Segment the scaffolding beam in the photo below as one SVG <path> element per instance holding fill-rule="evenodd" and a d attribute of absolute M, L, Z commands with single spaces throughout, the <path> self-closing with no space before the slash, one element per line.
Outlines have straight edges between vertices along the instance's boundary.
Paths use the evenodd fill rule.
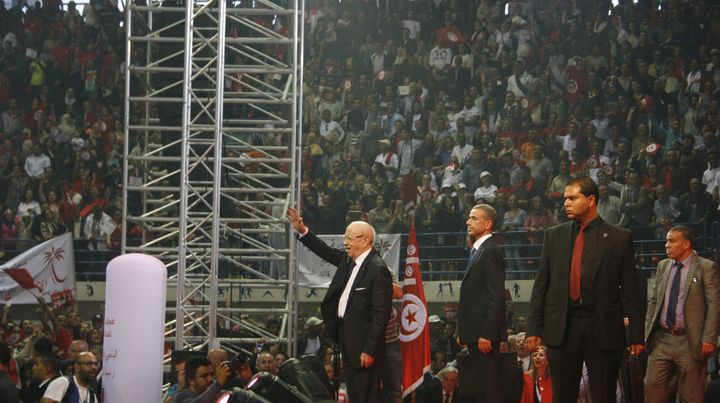
<path fill-rule="evenodd" d="M 129 2 L 126 15 L 125 157 L 123 212 L 124 223 L 122 251 L 155 255 L 167 265 L 170 286 L 177 288 L 176 306 L 169 308 L 165 335 L 181 351 L 223 347 L 232 352 L 241 351 L 243 341 L 272 338 L 286 344 L 288 352 L 293 353 L 297 314 L 297 292 L 295 246 L 283 212 L 295 202 L 299 187 L 299 143 L 303 53 L 301 35 L 304 0 L 242 2 L 235 7 L 231 1 L 176 1 Z M 250 306 L 240 300 L 220 300 L 219 289 L 225 287 L 267 288 L 284 290 L 285 302 Z M 249 323 L 248 318 L 256 319 L 275 314 L 283 325 L 276 335 Z M 243 329 L 242 338 L 228 330 L 236 327 Z"/>

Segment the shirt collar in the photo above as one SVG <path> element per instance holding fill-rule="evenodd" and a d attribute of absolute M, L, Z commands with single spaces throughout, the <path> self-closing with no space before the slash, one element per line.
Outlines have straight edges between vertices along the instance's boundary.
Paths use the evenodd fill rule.
<path fill-rule="evenodd" d="M 694 253 L 691 253 L 690 255 L 681 261 L 679 261 L 683 266 L 683 268 L 688 268 L 690 265 L 691 260 Z"/>
<path fill-rule="evenodd" d="M 594 229 L 595 229 L 600 225 L 602 221 L 598 214 L 598 216 L 597 217 L 587 224 L 587 228 Z M 573 221 L 573 230 L 577 232 L 580 229 L 581 225 L 578 221 Z"/>
<path fill-rule="evenodd" d="M 474 243 L 473 246 L 474 249 L 478 250 L 484 242 L 492 236 L 492 233 L 488 234 L 486 234 L 477 239 Z"/>
<path fill-rule="evenodd" d="M 370 248 L 357 257 L 354 261 L 355 261 L 356 266 L 360 267 L 363 263 L 366 258 L 372 250 L 372 248 Z"/>

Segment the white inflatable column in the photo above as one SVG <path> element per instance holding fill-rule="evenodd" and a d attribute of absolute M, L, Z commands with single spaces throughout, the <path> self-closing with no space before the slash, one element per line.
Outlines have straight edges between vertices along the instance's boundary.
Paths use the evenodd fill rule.
<path fill-rule="evenodd" d="M 165 309 L 166 299 L 166 269 L 163 263 L 155 257 L 139 254 L 126 254 L 115 258 L 107 265 L 106 284 L 106 305 L 104 319 L 104 333 L 102 383 L 104 403 L 112 403 L 160 402 L 162 395 Z"/>

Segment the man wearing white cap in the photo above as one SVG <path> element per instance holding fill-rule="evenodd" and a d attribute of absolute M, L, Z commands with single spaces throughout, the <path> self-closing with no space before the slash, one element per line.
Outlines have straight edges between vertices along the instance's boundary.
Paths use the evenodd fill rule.
<path fill-rule="evenodd" d="M 493 203 L 498 189 L 495 185 L 491 183 L 492 179 L 492 176 L 489 171 L 483 171 L 480 175 L 482 185 L 475 190 L 474 194 L 474 198 L 475 202 L 480 203 L 480 202 L 487 203 Z"/>
<path fill-rule="evenodd" d="M 322 329 L 323 320 L 313 316 L 307 319 L 305 323 L 305 329 L 306 333 L 298 340 L 297 351 L 299 356 L 307 354 L 316 354 L 320 349 L 322 343 L 320 337 Z"/>

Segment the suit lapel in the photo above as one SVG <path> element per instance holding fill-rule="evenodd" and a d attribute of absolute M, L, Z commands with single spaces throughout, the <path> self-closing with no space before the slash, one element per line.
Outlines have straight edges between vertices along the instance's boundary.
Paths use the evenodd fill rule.
<path fill-rule="evenodd" d="M 668 279 L 670 271 L 672 264 L 672 260 L 668 259 L 662 263 L 663 265 L 662 270 L 660 270 L 658 274 L 660 276 L 656 280 L 656 303 L 654 315 L 657 321 L 658 316 L 660 313 L 664 304 L 665 292 L 667 288 Z"/>
<path fill-rule="evenodd" d="M 490 242 L 494 242 L 492 240 L 492 235 L 491 237 L 485 240 L 481 245 L 466 268 L 466 270 L 462 281 L 464 281 L 468 274 L 472 269 L 473 266 L 479 261 L 483 254 L 486 246 L 488 246 Z"/>
<path fill-rule="evenodd" d="M 693 251 L 690 262 L 687 275 L 686 282 L 684 287 L 684 291 L 686 298 L 687 302 L 687 297 L 692 280 L 697 277 L 697 271 L 698 273 L 700 263 L 696 253 Z"/>
<path fill-rule="evenodd" d="M 572 237 L 573 227 L 572 220 L 562 228 L 563 231 L 559 233 L 558 240 L 558 244 L 555 249 L 558 253 L 558 255 L 563 256 L 560 263 L 563 263 L 557 267 L 561 267 L 560 274 L 561 284 L 569 285 L 569 275 L 572 257 L 572 251 L 574 244 Z"/>
<path fill-rule="evenodd" d="M 363 279 L 367 272 L 367 267 L 374 254 L 374 251 L 371 251 L 366 257 L 361 265 L 355 278 L 353 284 L 349 284 L 351 288 L 348 297 L 348 306 L 355 293 L 355 285 L 361 284 L 362 279 Z M 346 285 L 349 280 L 352 270 L 349 270 L 348 279 L 345 283 Z"/>

